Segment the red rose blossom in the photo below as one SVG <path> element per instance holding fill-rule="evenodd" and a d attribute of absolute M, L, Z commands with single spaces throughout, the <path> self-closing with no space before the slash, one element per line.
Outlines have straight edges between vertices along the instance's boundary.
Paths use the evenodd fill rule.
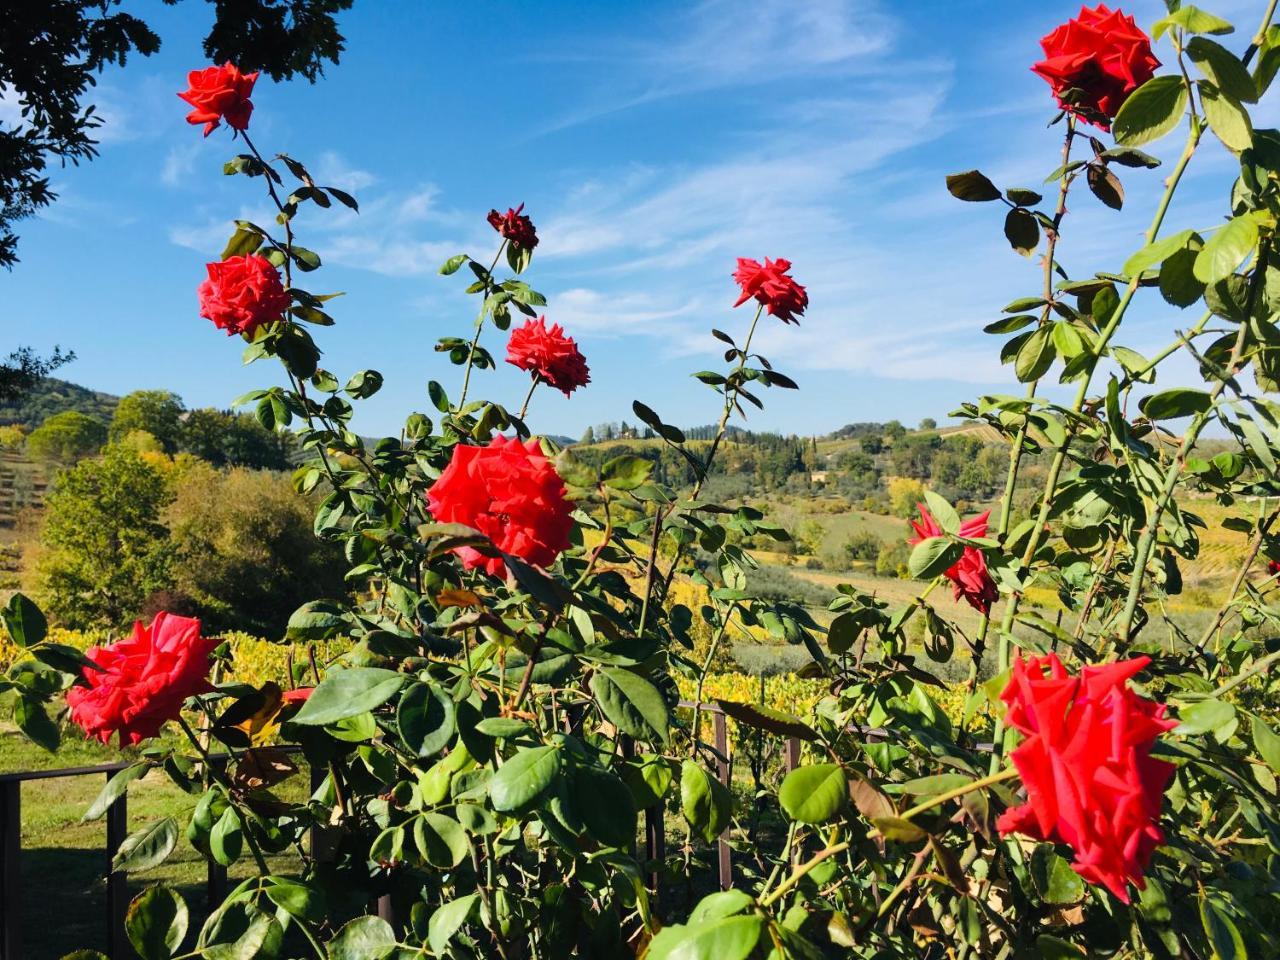
<path fill-rule="evenodd" d="M 427 492 L 428 510 L 438 522 L 465 524 L 481 531 L 501 550 L 538 566 L 549 566 L 568 545 L 572 520 L 563 482 L 535 439 L 525 443 L 498 435 L 487 446 L 456 446 L 450 463 Z M 481 567 L 495 577 L 506 573 L 503 558 L 487 556 L 465 545 L 455 550 L 467 568 Z"/>
<path fill-rule="evenodd" d="M 556 324 L 547 329 L 544 316 L 534 320 L 530 319 L 523 326 L 513 330 L 508 343 L 507 362 L 523 370 L 532 371 L 543 381 L 568 396 L 577 388 L 590 383 L 589 369 L 574 340 L 565 336 L 562 327 Z"/>
<path fill-rule="evenodd" d="M 795 316 L 803 314 L 808 305 L 806 289 L 787 274 L 793 264 L 782 257 L 772 261 L 766 258 L 763 265 L 752 259 L 738 258 L 733 278 L 743 291 L 733 307 L 739 306 L 753 297 L 762 304 L 769 313 L 788 323 L 799 323 Z"/>
<path fill-rule="evenodd" d="M 288 690 L 282 692 L 282 703 L 287 704 L 293 704 L 305 702 L 314 691 L 315 687 L 302 687 Z"/>
<path fill-rule="evenodd" d="M 157 734 L 164 723 L 177 718 L 186 698 L 213 690 L 207 679 L 210 652 L 218 645 L 218 639 L 201 637 L 200 620 L 158 612 L 150 626 L 144 627 L 141 621 L 135 623 L 132 636 L 105 647 L 91 646 L 84 655 L 102 669 L 84 668 L 83 675 L 89 686 L 72 686 L 66 693 L 71 719 L 89 735 L 107 743 L 113 733 L 119 733 L 120 743 L 136 744 Z"/>
<path fill-rule="evenodd" d="M 1163 795 L 1174 772 L 1174 765 L 1150 756 L 1157 737 L 1178 724 L 1164 718 L 1165 706 L 1140 696 L 1129 687 L 1128 680 L 1148 665 L 1147 657 L 1083 668 L 1078 676 L 1070 675 L 1054 653 L 1044 657 L 1017 658 L 1002 698 L 1007 705 L 1006 722 L 1026 737 L 1010 755 L 1027 791 L 1027 802 L 1002 814 L 997 825 L 1002 835 L 1021 833 L 1039 840 L 1068 844 L 1074 853 L 1073 869 L 1088 882 L 1106 886 L 1122 902 L 1129 903 L 1127 883 L 1144 888 L 1143 875 L 1153 852 L 1166 839 L 1158 823 Z"/>
<path fill-rule="evenodd" d="M 205 124 L 204 134 L 206 138 L 224 119 L 234 130 L 247 130 L 253 107 L 249 99 L 259 72 L 243 74 L 229 62 L 221 66 L 212 66 L 203 70 L 191 71 L 188 76 L 189 89 L 177 95 L 194 108 L 185 119 L 192 124 Z"/>
<path fill-rule="evenodd" d="M 282 284 L 277 269 L 265 258 L 256 254 L 249 254 L 207 264 L 208 278 L 198 286 L 201 316 L 213 321 L 218 328 L 226 330 L 228 335 L 241 334 L 251 336 L 259 326 L 281 320 L 290 303 L 290 299 Z"/>
<path fill-rule="evenodd" d="M 958 600 L 962 597 L 984 614 L 989 613 L 991 607 L 998 598 L 998 589 L 987 569 L 985 555 L 975 547 L 965 546 L 960 559 L 944 573 L 953 585 L 954 598 Z M 924 504 L 917 503 L 921 522 L 909 521 L 916 535 L 907 541 L 913 546 L 927 539 L 944 535 L 943 531 Z M 958 532 L 960 537 L 975 539 L 986 537 L 989 510 L 982 514 L 961 523 Z"/>
<path fill-rule="evenodd" d="M 1267 566 L 1267 570 L 1269 574 L 1274 575 L 1280 574 L 1280 560 L 1270 560 Z"/>
<path fill-rule="evenodd" d="M 1100 4 L 1093 10 L 1082 7 L 1079 17 L 1059 26 L 1040 41 L 1046 57 L 1031 69 L 1049 83 L 1060 107 L 1087 122 L 1106 130 L 1128 96 L 1152 77 L 1161 63 L 1152 53 L 1149 37 L 1137 26 L 1133 18 Z M 1067 91 L 1075 91 L 1071 96 L 1064 96 Z"/>
<path fill-rule="evenodd" d="M 521 212 L 525 206 L 522 202 L 516 209 L 509 208 L 505 214 L 500 214 L 496 209 L 492 209 L 487 216 L 487 220 L 500 235 L 510 241 L 511 245 L 517 248 L 532 250 L 538 245 L 536 230 L 529 217 Z"/>

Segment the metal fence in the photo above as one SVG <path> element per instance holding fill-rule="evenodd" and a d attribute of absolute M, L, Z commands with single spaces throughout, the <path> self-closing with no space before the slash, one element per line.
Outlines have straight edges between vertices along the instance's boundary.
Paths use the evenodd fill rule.
<path fill-rule="evenodd" d="M 101 776 L 107 779 L 131 765 L 129 761 L 92 766 L 0 774 L 0 960 L 22 960 L 21 863 L 21 784 L 46 779 Z M 126 872 L 111 869 L 113 858 L 128 833 L 127 791 L 114 801 L 107 810 L 103 873 L 106 883 L 105 914 L 108 956 L 115 960 L 126 960 L 134 956 L 125 933 L 124 923 L 129 901 Z M 665 805 L 652 805 L 644 811 L 643 836 L 644 858 L 651 866 L 648 885 L 656 892 L 659 880 L 658 867 L 665 858 Z M 717 705 L 703 704 L 698 709 L 710 716 L 717 777 L 727 788 L 732 784 L 732 761 L 725 713 Z M 206 901 L 211 911 L 225 898 L 228 888 L 226 868 L 207 858 Z M 732 857 L 727 828 L 716 843 L 717 871 L 721 890 L 732 887 Z M 800 741 L 793 737 L 785 739 L 784 762 L 787 773 L 796 768 L 800 754 Z M 396 925 L 390 896 L 382 896 L 376 904 L 376 914 Z M 311 770 L 312 789 L 317 789 L 327 773 L 322 768 Z M 680 701 L 679 708 L 695 709 L 694 702 Z M 630 753 L 635 746 L 626 741 L 622 748 Z"/>

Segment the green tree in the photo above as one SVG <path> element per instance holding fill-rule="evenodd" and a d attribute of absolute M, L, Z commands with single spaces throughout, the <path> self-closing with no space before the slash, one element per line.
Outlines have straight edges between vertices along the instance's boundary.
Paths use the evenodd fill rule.
<path fill-rule="evenodd" d="M 144 21 L 126 12 L 110 12 L 119 0 L 25 0 L 4 5 L 4 29 L 0 31 L 0 86 L 22 112 L 22 122 L 0 126 L 0 266 L 11 266 L 17 260 L 13 224 L 56 200 L 45 171 L 50 161 L 79 163 L 97 156 L 95 132 L 102 122 L 86 99 L 99 74 L 109 65 L 123 65 L 131 52 L 148 56 L 160 49 L 161 39 Z M 325 60 L 336 63 L 345 46 L 333 15 L 351 7 L 353 0 L 213 0 L 214 22 L 204 41 L 204 51 L 212 62 L 234 61 L 243 71 L 263 70 L 279 81 L 300 74 L 312 81 L 322 73 Z"/>
<path fill-rule="evenodd" d="M 592 426 L 588 426 L 583 434 L 580 442 L 583 444 L 591 444 L 595 442 L 595 432 Z"/>
<path fill-rule="evenodd" d="M 95 454 L 107 443 L 108 433 L 107 426 L 98 419 L 76 411 L 66 411 L 50 417 L 28 436 L 27 449 L 31 456 L 36 459 L 69 464 Z"/>
<path fill-rule="evenodd" d="M 121 398 L 113 416 L 110 428 L 110 439 L 116 443 L 135 431 L 143 431 L 154 437 L 168 454 L 177 452 L 182 434 L 182 420 L 185 409 L 180 397 L 168 391 L 158 390 L 137 390 Z"/>
<path fill-rule="evenodd" d="M 110 446 L 102 458 L 84 461 L 59 475 L 48 498 L 40 537 L 43 550 L 36 567 L 37 585 L 48 611 L 68 626 L 75 628 L 109 627 L 118 629 L 139 613 L 148 594 L 167 585 L 169 553 L 165 527 L 160 520 L 162 509 L 173 498 L 165 473 L 129 448 Z"/>
<path fill-rule="evenodd" d="M 924 485 L 917 480 L 904 477 L 893 477 L 888 482 L 888 489 L 891 511 L 894 516 L 904 518 L 909 518 L 917 515 L 917 503 L 922 502 L 924 498 Z"/>
<path fill-rule="evenodd" d="M 211 629 L 236 629 L 279 640 L 291 613 L 308 600 L 344 597 L 345 562 L 340 549 L 317 539 L 312 529 L 315 504 L 295 491 L 287 475 L 239 468 L 221 471 L 203 464 L 191 468 L 177 483 L 176 496 L 166 513 L 171 538 L 173 589 L 191 598 Z"/>
<path fill-rule="evenodd" d="M 931 431 L 935 431 L 937 428 L 937 422 L 934 418 L 926 417 L 921 420 L 919 426 L 919 430 L 924 432 Z"/>
<path fill-rule="evenodd" d="M 190 411 L 183 422 L 180 445 L 183 450 L 218 466 L 243 466 L 256 469 L 277 470 L 289 469 L 290 435 L 267 430 L 252 414 L 239 414 L 207 408 Z"/>

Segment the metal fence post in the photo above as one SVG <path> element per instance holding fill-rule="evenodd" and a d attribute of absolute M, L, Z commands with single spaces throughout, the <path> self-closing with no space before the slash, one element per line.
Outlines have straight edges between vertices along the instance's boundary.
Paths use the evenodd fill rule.
<path fill-rule="evenodd" d="M 123 960 L 131 956 L 125 928 L 125 922 L 129 901 L 126 872 L 113 869 L 113 858 L 128 835 L 127 792 L 116 799 L 108 808 L 106 816 L 106 873 L 108 954 L 114 960 Z M 115 774 L 107 773 L 108 780 Z"/>
<path fill-rule="evenodd" d="M 21 904 L 20 864 L 21 840 L 21 781 L 14 780 L 0 782 L 0 960 L 22 960 L 20 926 Z"/>
<path fill-rule="evenodd" d="M 727 722 L 723 711 L 718 710 L 712 714 L 713 718 L 714 746 L 719 755 L 716 760 L 719 779 L 726 789 L 732 790 L 731 765 L 727 732 Z M 722 890 L 729 890 L 733 887 L 731 851 L 728 842 L 729 827 L 727 827 L 717 842 L 720 885 Z"/>

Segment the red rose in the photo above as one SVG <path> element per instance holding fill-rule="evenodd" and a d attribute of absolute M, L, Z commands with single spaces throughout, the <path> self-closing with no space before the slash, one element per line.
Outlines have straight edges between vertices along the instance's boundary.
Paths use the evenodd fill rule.
<path fill-rule="evenodd" d="M 1060 107 L 1106 131 L 1129 94 L 1152 78 L 1160 62 L 1152 53 L 1149 37 L 1137 26 L 1133 18 L 1100 4 L 1095 10 L 1082 7 L 1079 17 L 1061 25 L 1040 41 L 1046 57 L 1031 68 L 1049 83 Z"/>
<path fill-rule="evenodd" d="M 743 291 L 733 307 L 739 306 L 753 297 L 766 307 L 767 312 L 788 323 L 799 323 L 795 315 L 802 315 L 809 304 L 806 290 L 787 274 L 792 265 L 790 261 L 781 258 L 771 261 L 766 257 L 763 265 L 751 259 L 738 258 L 738 266 L 732 277 Z"/>
<path fill-rule="evenodd" d="M 572 338 L 566 337 L 560 325 L 556 324 L 547 329 L 544 317 L 539 317 L 512 331 L 508 345 L 507 362 L 523 370 L 532 371 L 543 381 L 569 396 L 573 390 L 590 382 L 589 370 L 585 360 Z"/>
<path fill-rule="evenodd" d="M 976 609 L 986 614 L 998 597 L 998 589 L 987 569 L 985 556 L 980 550 L 966 545 L 960 559 L 944 573 L 953 585 L 954 598 L 958 600 L 963 597 Z M 927 539 L 944 535 L 943 531 L 922 503 L 917 503 L 921 522 L 909 521 L 916 535 L 907 541 L 913 546 Z M 989 510 L 982 514 L 961 523 L 958 533 L 961 537 L 975 539 L 986 537 Z"/>
<path fill-rule="evenodd" d="M 85 668 L 83 674 L 88 686 L 72 686 L 66 693 L 71 719 L 89 735 L 107 743 L 113 733 L 119 733 L 120 743 L 136 744 L 157 734 L 164 723 L 178 717 L 186 698 L 213 690 L 207 679 L 210 654 L 220 641 L 200 636 L 200 620 L 158 612 L 149 628 L 136 621 L 132 636 L 105 647 L 90 647 L 85 655 L 102 669 Z"/>
<path fill-rule="evenodd" d="M 1272 575 L 1280 574 L 1280 560 L 1271 560 L 1268 564 L 1267 569 L 1268 573 Z"/>
<path fill-rule="evenodd" d="M 1006 722 L 1027 737 L 1010 755 L 1027 791 L 1027 803 L 1004 812 L 997 823 L 1002 835 L 1019 832 L 1035 839 L 1070 845 L 1074 854 L 1073 869 L 1088 882 L 1105 885 L 1121 902 L 1129 903 L 1127 883 L 1144 888 L 1143 875 L 1152 853 L 1166 839 L 1158 823 L 1163 796 L 1175 767 L 1150 755 L 1157 737 L 1177 724 L 1164 718 L 1165 706 L 1139 696 L 1126 682 L 1151 662 L 1147 657 L 1083 668 L 1078 677 L 1070 675 L 1055 654 L 1016 661 L 1002 698 L 1007 705 Z"/>
<path fill-rule="evenodd" d="M 538 566 L 549 566 L 568 545 L 572 521 L 563 482 L 535 439 L 525 443 L 499 436 L 486 446 L 456 446 L 450 463 L 427 492 L 428 510 L 437 521 L 464 524 L 480 530 L 501 550 Z M 467 568 L 481 567 L 493 576 L 504 576 L 506 566 L 500 557 L 489 557 L 470 547 L 459 547 L 456 551 Z"/>
<path fill-rule="evenodd" d="M 287 704 L 293 704 L 305 702 L 314 691 L 315 687 L 303 687 L 284 691 L 282 694 L 282 703 Z"/>
<path fill-rule="evenodd" d="M 487 216 L 487 220 L 499 234 L 508 240 L 513 247 L 531 250 L 538 245 L 536 230 L 529 217 L 521 213 L 524 203 L 513 209 L 509 208 L 505 214 L 500 214 L 496 209 L 492 209 Z"/>
<path fill-rule="evenodd" d="M 267 259 L 256 254 L 249 254 L 207 264 L 208 277 L 198 288 L 201 316 L 213 321 L 218 328 L 226 330 L 228 335 L 244 334 L 250 337 L 259 326 L 279 321 L 290 305 L 290 299 L 283 287 L 278 271 Z"/>
<path fill-rule="evenodd" d="M 192 124 L 205 124 L 204 134 L 206 138 L 224 119 L 234 130 L 245 131 L 254 106 L 249 99 L 259 72 L 243 74 L 229 62 L 221 66 L 213 66 L 203 70 L 191 71 L 188 76 L 189 89 L 177 95 L 194 108 L 185 119 Z"/>

